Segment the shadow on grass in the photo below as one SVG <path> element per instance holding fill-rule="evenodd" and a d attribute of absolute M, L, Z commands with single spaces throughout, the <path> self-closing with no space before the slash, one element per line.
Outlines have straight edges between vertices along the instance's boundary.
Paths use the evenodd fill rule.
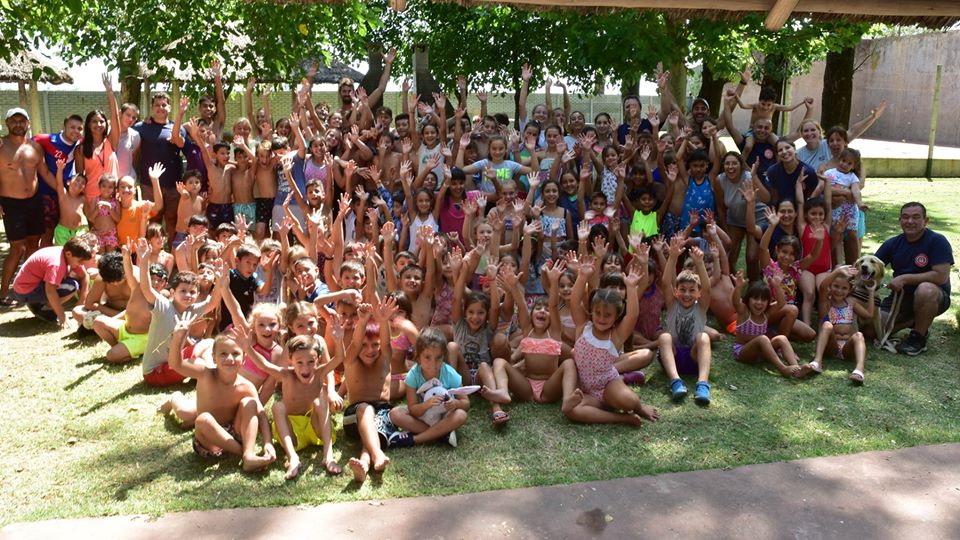
<path fill-rule="evenodd" d="M 35 317 L 29 316 L 7 321 L 0 323 L 0 337 L 11 338 L 26 338 L 35 336 L 55 334 L 59 332 L 59 328 L 54 324 L 40 320 Z"/>
<path fill-rule="evenodd" d="M 155 395 L 159 395 L 167 392 L 173 389 L 159 388 L 154 388 L 140 381 L 127 389 L 112 396 L 108 399 L 96 403 L 78 414 L 82 417 L 87 416 L 99 410 L 108 405 L 122 401 L 132 396 Z M 74 387 L 98 372 L 104 370 L 105 365 L 86 374 L 69 386 Z"/>

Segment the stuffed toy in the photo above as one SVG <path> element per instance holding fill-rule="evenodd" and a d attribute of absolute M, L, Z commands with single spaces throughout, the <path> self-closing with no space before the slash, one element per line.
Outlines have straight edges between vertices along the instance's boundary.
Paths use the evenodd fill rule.
<path fill-rule="evenodd" d="M 445 409 L 444 404 L 455 396 L 469 395 L 479 390 L 480 386 L 477 385 L 465 386 L 448 390 L 442 386 L 440 382 L 436 377 L 427 381 L 417 389 L 417 394 L 421 396 L 422 401 L 427 401 L 436 396 L 440 396 L 442 400 L 440 404 L 434 406 L 427 410 L 419 419 L 431 426 L 432 426 L 444 418 L 447 411 Z"/>

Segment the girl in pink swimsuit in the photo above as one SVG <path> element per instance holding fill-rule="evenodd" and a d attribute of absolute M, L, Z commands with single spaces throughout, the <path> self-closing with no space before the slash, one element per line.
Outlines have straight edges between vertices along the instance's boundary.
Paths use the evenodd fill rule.
<path fill-rule="evenodd" d="M 785 305 L 784 296 L 779 275 L 769 278 L 769 284 L 759 281 L 751 283 L 744 294 L 745 281 L 742 272 L 738 272 L 735 277 L 735 288 L 732 294 L 732 304 L 737 312 L 737 320 L 735 341 L 733 345 L 733 355 L 738 362 L 748 363 L 769 362 L 785 377 L 804 377 L 813 370 L 806 366 L 802 367 L 798 366 L 798 358 L 786 336 L 780 335 L 770 338 L 767 334 L 769 319 Z M 771 288 L 777 292 L 777 303 L 771 302 Z"/>
<path fill-rule="evenodd" d="M 818 373 L 821 373 L 824 357 L 829 352 L 839 358 L 856 361 L 855 367 L 848 378 L 854 385 L 862 385 L 864 381 L 864 370 L 866 351 L 866 341 L 862 333 L 857 330 L 857 318 L 870 319 L 875 315 L 874 292 L 873 288 L 868 288 L 868 297 L 865 304 L 858 301 L 852 296 L 853 290 L 852 279 L 857 273 L 856 268 L 849 266 L 841 266 L 828 274 L 821 285 L 818 311 L 824 317 L 817 340 L 815 359 L 806 366 Z"/>
<path fill-rule="evenodd" d="M 629 274 L 624 279 L 627 287 L 626 298 L 614 289 L 600 289 L 593 292 L 590 299 L 590 313 L 585 312 L 582 308 L 588 282 L 597 269 L 598 260 L 591 256 L 584 256 L 579 261 L 579 272 L 571 297 L 571 310 L 576 326 L 577 340 L 573 351 L 579 386 L 563 403 L 562 410 L 567 419 L 580 423 L 621 423 L 639 427 L 642 418 L 653 422 L 659 418 L 659 412 L 651 406 L 642 404 L 638 395 L 626 386 L 614 365 L 626 340 L 631 336 L 639 314 L 638 293 L 639 284 L 647 269 L 631 263 Z"/>
<path fill-rule="evenodd" d="M 391 369 L 390 400 L 395 401 L 401 399 L 405 396 L 405 389 L 403 385 L 408 369 L 408 360 L 412 361 L 413 346 L 419 336 L 419 331 L 416 327 L 408 318 L 413 309 L 410 301 L 402 291 L 395 291 L 387 295 L 396 301 L 398 310 L 390 321 Z"/>
<path fill-rule="evenodd" d="M 576 370 L 570 358 L 570 347 L 562 343 L 559 303 L 559 281 L 566 265 L 562 261 L 556 264 L 549 260 L 542 266 L 542 273 L 547 277 L 548 297 L 539 296 L 534 299 L 530 311 L 519 309 L 518 314 L 520 329 L 523 336 L 509 361 L 499 358 L 494 360 L 493 369 L 495 384 L 494 388 L 484 387 L 480 394 L 492 403 L 493 421 L 496 426 L 509 420 L 509 415 L 502 409 L 502 405 L 511 403 L 511 391 L 515 399 L 543 403 L 553 403 L 571 394 L 576 384 Z M 525 306 L 524 288 L 521 276 L 514 272 L 505 272 L 503 276 L 506 290 L 517 306 Z"/>

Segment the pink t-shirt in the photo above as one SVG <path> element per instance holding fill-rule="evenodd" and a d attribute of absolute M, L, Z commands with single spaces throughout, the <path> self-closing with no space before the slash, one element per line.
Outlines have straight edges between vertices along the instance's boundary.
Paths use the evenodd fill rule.
<path fill-rule="evenodd" d="M 16 293 L 26 295 L 33 291 L 43 282 L 59 285 L 66 276 L 69 270 L 62 246 L 53 246 L 44 248 L 38 250 L 27 259 L 16 276 L 12 287 Z"/>
<path fill-rule="evenodd" d="M 462 230 L 465 219 L 465 214 L 462 208 L 462 203 L 455 203 L 449 198 L 442 203 L 439 218 L 440 232 L 447 233 L 455 232 L 462 235 Z"/>

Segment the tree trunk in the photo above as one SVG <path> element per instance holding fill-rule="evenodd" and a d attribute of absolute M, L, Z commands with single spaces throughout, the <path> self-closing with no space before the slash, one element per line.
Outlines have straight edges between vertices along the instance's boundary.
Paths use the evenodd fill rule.
<path fill-rule="evenodd" d="M 374 91 L 379 86 L 379 81 L 384 71 L 383 58 L 383 52 L 381 46 L 377 44 L 368 44 L 367 50 L 368 54 L 368 72 L 358 81 L 359 85 L 367 91 L 368 95 Z M 368 103 L 372 111 L 375 111 L 382 103 L 382 99 L 375 103 L 373 102 Z"/>
<path fill-rule="evenodd" d="M 120 104 L 128 103 L 137 104 L 141 104 L 141 99 L 142 81 L 139 77 L 139 68 L 137 64 L 133 62 L 120 63 L 119 70 L 119 76 L 121 85 L 120 98 Z"/>
<path fill-rule="evenodd" d="M 856 45 L 835 52 L 831 51 L 827 54 L 823 82 L 823 91 L 821 99 L 821 125 L 825 128 L 836 125 L 848 126 L 851 110 Z"/>
<path fill-rule="evenodd" d="M 669 65 L 670 77 L 668 83 L 669 88 L 682 112 L 686 113 L 689 112 L 689 106 L 687 98 L 687 68 L 684 60 L 680 60 Z"/>
<path fill-rule="evenodd" d="M 723 90 L 726 80 L 716 78 L 704 61 L 702 72 L 702 83 L 700 91 L 698 95 L 709 103 L 712 116 L 719 117 L 722 110 L 723 102 L 722 103 Z"/>

